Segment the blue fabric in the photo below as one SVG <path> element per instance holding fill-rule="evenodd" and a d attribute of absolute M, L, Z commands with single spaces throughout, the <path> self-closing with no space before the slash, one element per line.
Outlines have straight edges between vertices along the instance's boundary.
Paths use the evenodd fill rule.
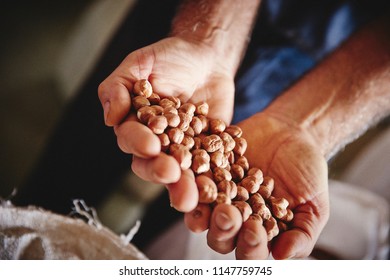
<path fill-rule="evenodd" d="M 335 49 L 359 27 L 388 9 L 390 1 L 386 0 L 353 0 L 349 1 L 335 0 L 263 0 L 259 16 L 259 20 L 253 32 L 253 36 L 244 60 L 236 79 L 236 89 L 235 112 L 233 118 L 233 123 L 240 121 L 262 110 L 267 106 L 288 87 L 319 62 L 325 56 Z"/>
<path fill-rule="evenodd" d="M 249 70 L 244 73 L 236 83 L 236 101 L 234 117 L 232 122 L 235 123 L 249 117 L 253 114 L 262 110 L 296 79 L 309 69 L 315 65 L 315 60 L 303 52 L 295 48 L 289 47 L 282 47 L 280 48 L 260 48 L 257 50 L 255 62 Z"/>

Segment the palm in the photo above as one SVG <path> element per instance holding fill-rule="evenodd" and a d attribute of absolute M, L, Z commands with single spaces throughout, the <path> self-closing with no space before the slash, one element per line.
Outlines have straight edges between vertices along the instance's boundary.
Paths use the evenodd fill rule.
<path fill-rule="evenodd" d="M 290 231 L 280 236 L 274 244 L 274 254 L 283 254 L 282 250 L 286 250 L 286 246 L 293 246 L 291 242 L 296 242 L 297 234 L 304 233 L 300 238 L 307 238 L 306 243 L 311 240 L 313 245 L 327 220 L 328 216 L 327 173 L 327 168 L 325 160 L 316 148 L 310 137 L 301 130 L 285 124 L 271 117 L 266 114 L 262 113 L 241 123 L 242 128 L 248 141 L 248 146 L 247 157 L 252 165 L 260 167 L 266 175 L 273 177 L 275 181 L 275 188 L 274 195 L 278 197 L 285 197 L 290 203 L 290 207 L 294 211 L 295 217 L 292 228 L 297 231 Z M 308 255 L 311 249 L 309 247 L 306 252 L 301 253 Z"/>
<path fill-rule="evenodd" d="M 130 77 L 135 77 L 133 79 L 148 78 L 151 82 L 155 91 L 160 94 L 177 96 L 181 99 L 186 101 L 188 100 L 195 103 L 199 101 L 207 101 L 210 106 L 211 117 L 220 118 L 229 123 L 232 115 L 234 88 L 233 78 L 231 74 L 223 65 L 219 65 L 213 62 L 208 49 L 176 38 L 168 38 L 134 52 L 127 57 L 124 62 L 130 71 Z"/>

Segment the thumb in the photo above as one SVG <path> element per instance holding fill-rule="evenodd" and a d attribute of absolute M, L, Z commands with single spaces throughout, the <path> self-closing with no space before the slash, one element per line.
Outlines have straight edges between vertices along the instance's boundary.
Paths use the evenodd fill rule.
<path fill-rule="evenodd" d="M 98 88 L 98 95 L 103 108 L 104 114 L 104 121 L 107 126 L 112 126 L 117 125 L 128 115 L 130 108 L 131 104 L 131 100 L 129 92 L 132 88 L 132 85 L 129 81 L 127 84 L 116 81 L 109 77 L 101 83 Z"/>

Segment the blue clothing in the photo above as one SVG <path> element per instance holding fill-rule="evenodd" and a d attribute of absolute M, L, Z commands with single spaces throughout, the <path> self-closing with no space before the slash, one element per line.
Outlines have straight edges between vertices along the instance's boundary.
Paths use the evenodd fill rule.
<path fill-rule="evenodd" d="M 389 1 L 382 0 L 362 1 L 357 0 L 353 1 L 327 0 L 318 1 L 306 0 L 263 0 L 261 7 L 258 22 L 253 32 L 253 36 L 241 68 L 238 73 L 236 80 L 236 91 L 235 110 L 232 123 L 238 122 L 262 110 L 295 81 L 314 66 L 325 56 L 336 48 L 360 26 L 387 9 L 389 5 Z"/>

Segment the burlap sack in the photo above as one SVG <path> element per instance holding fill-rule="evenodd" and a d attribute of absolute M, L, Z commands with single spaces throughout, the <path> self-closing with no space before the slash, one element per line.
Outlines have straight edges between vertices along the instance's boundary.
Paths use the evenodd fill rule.
<path fill-rule="evenodd" d="M 8 201 L 0 202 L 0 259 L 86 259 L 90 260 L 101 259 L 146 259 L 145 255 L 129 242 L 134 232 L 130 232 L 128 236 L 119 236 L 100 224 L 92 215 L 80 207 L 80 203 L 76 204 L 76 211 L 80 215 L 85 215 L 87 222 L 81 219 L 58 215 L 35 207 L 21 208 L 12 206 Z"/>

